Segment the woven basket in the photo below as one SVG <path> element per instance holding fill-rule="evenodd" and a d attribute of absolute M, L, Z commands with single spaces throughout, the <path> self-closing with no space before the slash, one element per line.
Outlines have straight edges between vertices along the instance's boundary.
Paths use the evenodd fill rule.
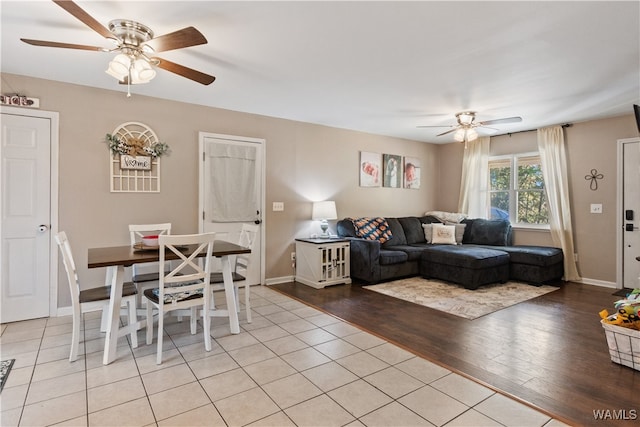
<path fill-rule="evenodd" d="M 634 369 L 640 371 L 640 330 L 633 329 L 605 323 L 604 319 L 600 321 L 605 331 L 611 359 L 614 362 Z"/>

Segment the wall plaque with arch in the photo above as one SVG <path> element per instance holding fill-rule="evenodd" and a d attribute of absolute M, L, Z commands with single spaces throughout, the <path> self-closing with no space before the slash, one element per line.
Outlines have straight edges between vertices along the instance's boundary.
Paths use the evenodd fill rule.
<path fill-rule="evenodd" d="M 135 122 L 128 122 L 120 125 L 111 133 L 110 174 L 110 192 L 143 192 L 147 193 L 160 192 L 160 157 L 152 155 L 153 148 L 160 143 L 154 131 L 143 123 Z M 133 148 L 130 154 L 120 154 L 114 150 L 113 145 L 116 140 L 128 146 L 136 145 L 140 147 L 137 154 Z"/>

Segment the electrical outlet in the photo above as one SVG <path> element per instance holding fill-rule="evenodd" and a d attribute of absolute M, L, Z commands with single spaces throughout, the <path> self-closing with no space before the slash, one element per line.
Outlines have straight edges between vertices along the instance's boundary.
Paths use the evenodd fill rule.
<path fill-rule="evenodd" d="M 291 252 L 291 260 L 294 261 L 295 261 L 296 257 L 296 252 Z"/>
<path fill-rule="evenodd" d="M 574 261 L 577 262 L 578 262 L 578 253 L 574 253 Z"/>
<path fill-rule="evenodd" d="M 603 211 L 602 204 L 591 204 L 590 207 L 590 213 L 599 214 L 601 214 Z"/>

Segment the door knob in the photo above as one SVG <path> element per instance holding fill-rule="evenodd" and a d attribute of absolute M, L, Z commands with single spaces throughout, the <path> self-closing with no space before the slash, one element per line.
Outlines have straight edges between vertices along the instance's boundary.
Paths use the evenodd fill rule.
<path fill-rule="evenodd" d="M 47 231 L 49 227 L 46 225 L 42 224 L 38 226 L 38 230 L 39 232 L 43 232 Z"/>

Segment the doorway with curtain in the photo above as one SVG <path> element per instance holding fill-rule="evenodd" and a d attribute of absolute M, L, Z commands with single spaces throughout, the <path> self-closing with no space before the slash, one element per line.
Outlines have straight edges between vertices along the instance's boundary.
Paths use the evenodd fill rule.
<path fill-rule="evenodd" d="M 264 262 L 264 226 L 263 222 L 264 200 L 264 149 L 265 141 L 260 139 L 200 132 L 199 137 L 199 147 L 201 159 L 199 192 L 200 232 L 216 232 L 217 239 L 237 241 L 243 223 L 259 224 L 260 228 L 253 246 L 247 274 L 247 283 L 253 285 L 265 283 Z"/>

